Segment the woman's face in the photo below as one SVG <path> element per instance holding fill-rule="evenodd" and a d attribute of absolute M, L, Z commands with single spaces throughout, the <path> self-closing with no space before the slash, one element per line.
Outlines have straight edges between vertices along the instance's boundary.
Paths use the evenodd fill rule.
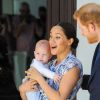
<path fill-rule="evenodd" d="M 68 40 L 64 32 L 63 33 L 63 29 L 59 26 L 56 26 L 52 27 L 52 28 L 50 32 L 50 37 L 49 41 L 50 43 L 50 47 L 52 55 L 56 55 L 65 54 L 67 50 L 67 49 L 71 47 L 70 40 L 69 38 Z"/>

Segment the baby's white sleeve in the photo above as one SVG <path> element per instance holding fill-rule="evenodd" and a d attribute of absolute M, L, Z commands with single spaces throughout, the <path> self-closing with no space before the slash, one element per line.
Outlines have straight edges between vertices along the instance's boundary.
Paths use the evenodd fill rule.
<path fill-rule="evenodd" d="M 48 78 L 49 78 L 53 79 L 55 74 L 55 73 L 49 70 L 48 67 L 46 67 L 41 63 L 35 59 L 34 60 L 31 64 L 31 67 L 33 67 L 39 71 L 42 75 Z"/>

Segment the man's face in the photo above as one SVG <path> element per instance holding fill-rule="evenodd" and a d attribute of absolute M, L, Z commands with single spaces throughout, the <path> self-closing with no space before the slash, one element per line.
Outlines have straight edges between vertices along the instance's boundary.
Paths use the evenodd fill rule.
<path fill-rule="evenodd" d="M 88 26 L 83 25 L 79 19 L 77 19 L 77 21 L 81 31 L 81 34 L 86 37 L 89 43 L 93 43 L 97 42 L 98 38 L 97 39 L 98 36 L 96 32 L 95 27 L 94 25 L 90 23 L 89 25 L 88 23 Z"/>
<path fill-rule="evenodd" d="M 20 11 L 20 12 L 22 15 L 26 15 L 28 12 L 28 7 L 26 5 L 22 5 Z"/>

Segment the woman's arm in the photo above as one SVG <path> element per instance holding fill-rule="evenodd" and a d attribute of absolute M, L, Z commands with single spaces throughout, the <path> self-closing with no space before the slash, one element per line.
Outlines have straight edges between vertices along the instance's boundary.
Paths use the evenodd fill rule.
<path fill-rule="evenodd" d="M 71 69 L 67 72 L 66 72 L 62 78 L 61 83 L 60 81 L 60 86 L 58 91 L 56 91 L 50 87 L 43 77 L 42 77 L 39 72 L 34 69 L 33 70 L 33 71 L 28 72 L 31 74 L 30 78 L 32 78 L 36 80 L 37 80 L 37 81 L 42 89 L 43 89 L 46 94 L 50 100 L 66 100 L 66 98 L 68 98 L 73 89 L 77 83 L 77 82 L 79 79 L 79 74 L 80 72 L 78 68 L 74 67 Z"/>

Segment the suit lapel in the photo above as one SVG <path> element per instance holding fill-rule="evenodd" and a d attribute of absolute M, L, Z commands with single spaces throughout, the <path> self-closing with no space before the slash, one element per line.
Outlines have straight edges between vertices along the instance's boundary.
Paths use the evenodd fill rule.
<path fill-rule="evenodd" d="M 94 66 L 94 65 L 96 58 L 98 51 L 99 47 L 99 43 L 98 43 L 96 48 L 95 51 L 92 62 L 92 67 L 91 72 L 93 70 Z"/>
<path fill-rule="evenodd" d="M 100 44 L 98 44 L 94 54 L 92 66 L 91 75 L 89 81 L 89 85 L 92 79 L 95 74 L 96 70 L 100 67 Z"/>

